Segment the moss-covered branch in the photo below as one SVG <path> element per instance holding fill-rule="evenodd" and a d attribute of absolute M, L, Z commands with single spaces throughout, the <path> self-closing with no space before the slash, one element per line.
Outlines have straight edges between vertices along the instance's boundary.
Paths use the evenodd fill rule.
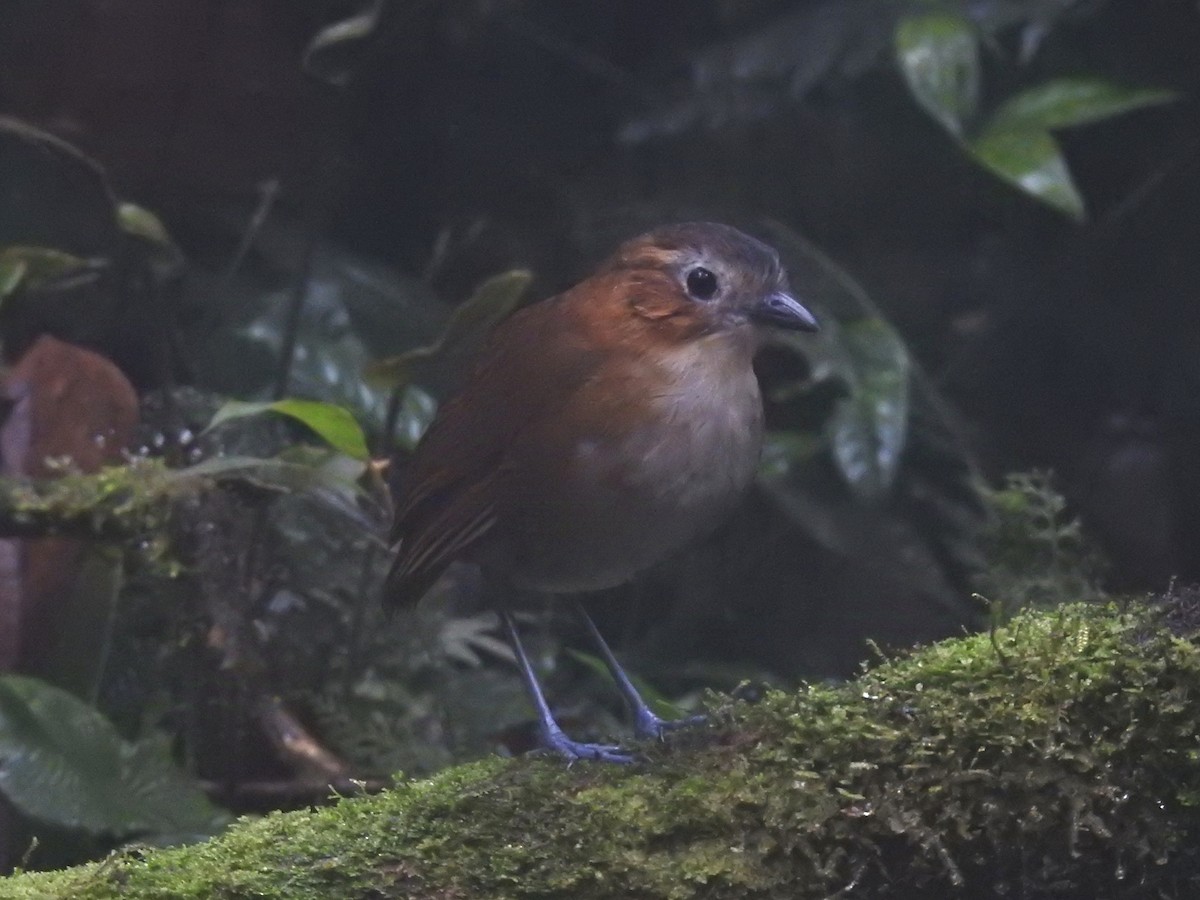
<path fill-rule="evenodd" d="M 108 467 L 95 474 L 85 474 L 66 468 L 60 477 L 49 479 L 0 479 L 0 538 L 33 538 L 53 535 L 115 541 L 126 540 L 159 530 L 168 511 L 170 499 L 178 492 L 179 480 L 157 461 L 140 461 L 129 465 Z"/>
<path fill-rule="evenodd" d="M 185 468 L 169 469 L 162 460 L 138 459 L 125 465 L 108 467 L 89 475 L 65 465 L 59 477 L 35 479 L 0 478 L 0 538 L 26 538 L 61 536 L 110 541 L 123 541 L 163 535 L 180 499 L 197 496 L 218 483 L 273 493 L 309 492 L 324 499 L 331 507 L 353 517 L 363 517 L 355 505 L 357 499 L 371 500 L 370 492 L 360 491 L 356 481 L 365 469 L 363 464 L 328 450 L 294 451 L 289 458 L 273 457 L 216 456 Z M 363 518 L 364 528 L 372 525 Z"/>
<path fill-rule="evenodd" d="M 1160 611 L 1074 606 L 1055 612 L 1022 615 L 1000 633 L 949 641 L 876 668 L 850 684 L 769 695 L 761 704 L 718 709 L 712 727 L 648 750 L 646 761 L 629 767 L 578 764 L 569 769 L 555 759 L 489 760 L 313 812 L 280 814 L 241 823 L 216 840 L 190 848 L 132 853 L 62 873 L 25 875 L 0 883 L 0 898 L 165 898 L 512 897 L 549 898 L 826 897 L 847 889 L 856 896 L 1139 897 L 1200 896 L 1200 648 L 1164 627 Z"/>

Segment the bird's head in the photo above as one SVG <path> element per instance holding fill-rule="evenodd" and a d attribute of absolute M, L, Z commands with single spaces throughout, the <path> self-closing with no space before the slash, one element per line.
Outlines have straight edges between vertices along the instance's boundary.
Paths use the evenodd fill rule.
<path fill-rule="evenodd" d="M 716 223 L 694 222 L 661 227 L 622 244 L 601 271 L 620 279 L 620 293 L 635 317 L 651 324 L 667 340 L 677 342 L 723 333 L 745 338 L 747 346 L 756 346 L 762 330 L 772 327 L 798 331 L 816 331 L 819 325 L 812 313 L 793 296 L 777 253 L 772 248 L 732 227 Z"/>

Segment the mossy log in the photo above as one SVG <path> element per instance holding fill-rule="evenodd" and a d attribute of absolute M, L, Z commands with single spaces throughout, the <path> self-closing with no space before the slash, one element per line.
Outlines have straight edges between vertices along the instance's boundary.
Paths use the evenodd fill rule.
<path fill-rule="evenodd" d="M 176 849 L 126 851 L 105 861 L 57 873 L 25 874 L 0 882 L 0 898 L 545 898 L 1066 897 L 1200 897 L 1200 648 L 1162 607 L 1074 606 L 1047 613 L 1025 613 L 997 632 L 951 640 L 875 666 L 850 683 L 770 694 L 759 704 L 717 704 L 709 726 L 644 749 L 644 760 L 626 767 L 583 763 L 570 767 L 550 758 L 492 759 L 451 769 L 429 780 L 404 782 L 381 795 L 343 800 L 327 808 L 244 820 L 208 843 Z"/>
<path fill-rule="evenodd" d="M 188 515 L 187 502 L 218 486 L 264 495 L 308 492 L 364 528 L 375 526 L 369 513 L 376 510 L 379 484 L 377 476 L 359 478 L 364 466 L 331 450 L 314 450 L 291 459 L 236 456 L 217 456 L 184 468 L 172 469 L 159 459 L 134 459 L 125 465 L 105 467 L 94 473 L 82 473 L 65 461 L 57 478 L 0 478 L 0 539 L 58 536 L 121 543 L 165 540 L 171 523 L 179 521 L 181 509 Z M 348 459 L 348 466 L 327 465 L 336 459 Z M 368 512 L 358 509 L 360 500 Z"/>
<path fill-rule="evenodd" d="M 59 478 L 0 478 L 0 538 L 30 538 L 60 536 L 109 541 L 125 541 L 161 530 L 173 499 L 187 488 L 186 482 L 157 461 L 140 460 L 128 465 L 107 467 L 94 474 L 85 474 L 64 464 Z"/>

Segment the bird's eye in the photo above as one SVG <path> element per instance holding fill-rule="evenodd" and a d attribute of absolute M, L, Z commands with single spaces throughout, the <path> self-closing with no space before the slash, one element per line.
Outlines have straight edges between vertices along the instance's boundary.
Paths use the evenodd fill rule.
<path fill-rule="evenodd" d="M 689 294 L 694 298 L 700 300 L 709 300 L 718 292 L 718 281 L 716 275 L 707 268 L 695 267 L 688 272 L 686 278 L 686 286 Z"/>

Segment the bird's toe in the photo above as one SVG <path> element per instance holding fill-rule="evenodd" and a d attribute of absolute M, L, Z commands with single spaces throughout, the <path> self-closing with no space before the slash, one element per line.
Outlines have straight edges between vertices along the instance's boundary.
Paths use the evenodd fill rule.
<path fill-rule="evenodd" d="M 574 741 L 562 735 L 548 736 L 544 743 L 544 750 L 553 752 L 567 760 L 568 764 L 581 760 L 592 760 L 620 764 L 630 764 L 636 759 L 634 755 L 618 745 L 612 745 Z"/>

